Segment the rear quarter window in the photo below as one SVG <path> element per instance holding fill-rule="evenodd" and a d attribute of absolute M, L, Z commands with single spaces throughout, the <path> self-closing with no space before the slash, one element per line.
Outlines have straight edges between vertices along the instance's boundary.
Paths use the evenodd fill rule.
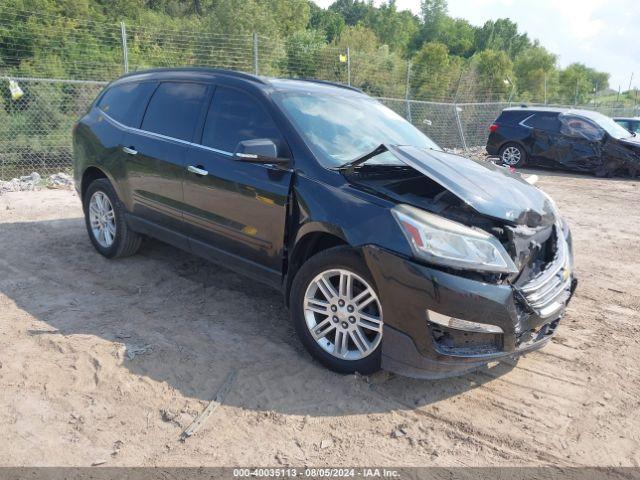
<path fill-rule="evenodd" d="M 546 131 L 556 132 L 560 131 L 560 123 L 558 114 L 552 113 L 537 113 L 524 121 L 523 124 L 529 127 L 538 129 Z"/>
<path fill-rule="evenodd" d="M 102 111 L 117 121 L 127 126 L 136 128 L 140 126 L 147 102 L 157 85 L 157 82 L 131 82 L 112 86 L 106 91 L 99 101 L 98 106 Z"/>
<path fill-rule="evenodd" d="M 503 111 L 496 121 L 496 123 L 503 125 L 516 125 L 518 124 L 531 115 L 531 111 L 515 111 L 512 110 L 508 111 Z"/>

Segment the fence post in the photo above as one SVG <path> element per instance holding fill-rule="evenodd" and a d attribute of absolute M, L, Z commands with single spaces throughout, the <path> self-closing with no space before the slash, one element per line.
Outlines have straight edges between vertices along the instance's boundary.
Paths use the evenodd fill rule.
<path fill-rule="evenodd" d="M 253 35 L 253 58 L 254 74 L 257 75 L 259 74 L 258 51 L 258 36 L 256 32 L 254 32 Z"/>
<path fill-rule="evenodd" d="M 453 105 L 457 124 L 460 136 L 464 150 L 468 153 L 469 150 L 467 145 L 463 128 L 459 113 L 461 109 L 456 102 Z"/>
<path fill-rule="evenodd" d="M 410 84 L 411 66 L 411 62 L 409 59 L 407 62 L 406 85 L 405 94 L 406 110 L 407 120 L 412 124 L 412 117 L 410 97 Z"/>
<path fill-rule="evenodd" d="M 462 124 L 459 113 L 460 109 L 461 110 L 457 103 L 458 99 L 463 75 L 464 71 L 461 71 L 456 89 L 455 96 L 453 101 L 453 105 L 455 117 L 463 147 L 466 153 L 468 151 L 468 147 L 466 141 Z"/>
<path fill-rule="evenodd" d="M 348 85 L 351 86 L 351 65 L 350 48 L 351 47 L 347 46 L 346 55 L 347 53 L 347 75 Z"/>
<path fill-rule="evenodd" d="M 128 55 L 127 38 L 126 29 L 124 21 L 120 21 L 121 31 L 121 37 L 123 53 L 123 65 L 124 73 L 128 73 L 129 69 L 128 60 Z"/>

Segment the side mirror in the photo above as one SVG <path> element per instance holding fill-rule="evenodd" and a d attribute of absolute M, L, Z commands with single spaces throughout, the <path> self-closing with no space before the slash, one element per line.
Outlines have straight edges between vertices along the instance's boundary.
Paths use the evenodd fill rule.
<path fill-rule="evenodd" d="M 290 159 L 277 157 L 277 147 L 273 141 L 269 139 L 254 139 L 248 140 L 240 141 L 236 147 L 234 154 L 234 159 L 238 161 L 269 164 L 279 164 L 288 163 Z"/>

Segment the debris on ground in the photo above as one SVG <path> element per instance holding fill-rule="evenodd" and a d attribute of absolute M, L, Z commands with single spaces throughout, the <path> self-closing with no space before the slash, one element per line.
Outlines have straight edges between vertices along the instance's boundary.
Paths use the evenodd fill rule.
<path fill-rule="evenodd" d="M 143 346 L 126 344 L 125 346 L 126 350 L 126 354 L 129 360 L 133 360 L 137 355 L 143 355 L 149 353 L 153 351 L 152 345 L 145 345 Z"/>
<path fill-rule="evenodd" d="M 113 445 L 113 451 L 111 452 L 111 456 L 114 457 L 118 455 L 120 451 L 124 444 L 124 442 L 120 440 L 117 440 Z"/>
<path fill-rule="evenodd" d="M 214 398 L 205 409 L 183 432 L 180 439 L 183 441 L 187 438 L 193 436 L 199 430 L 209 417 L 218 407 L 222 402 L 230 390 L 238 371 L 234 370 L 228 374 L 224 382 L 216 394 Z"/>
<path fill-rule="evenodd" d="M 331 448 L 334 444 L 332 440 L 330 439 L 325 439 L 321 441 L 320 448 L 323 449 Z"/>
<path fill-rule="evenodd" d="M 37 186 L 41 183 L 42 179 L 40 175 L 36 172 L 34 172 L 29 175 L 11 179 L 10 181 L 0 181 L 0 193 L 10 192 L 27 191 L 31 191 L 35 190 Z"/>
<path fill-rule="evenodd" d="M 44 186 L 51 189 L 72 189 L 74 184 L 73 177 L 67 173 L 59 172 L 51 175 L 45 180 L 38 172 L 34 172 L 25 176 L 17 177 L 7 181 L 0 180 L 0 194 L 8 192 L 30 191 L 34 191 L 38 188 Z"/>
<path fill-rule="evenodd" d="M 486 161 L 488 157 L 487 151 L 485 146 L 473 146 L 475 147 L 470 147 L 466 150 L 462 148 L 446 148 L 444 149 L 446 152 L 472 159 L 477 160 Z"/>
<path fill-rule="evenodd" d="M 47 184 L 47 188 L 58 189 L 67 189 L 73 186 L 74 182 L 72 177 L 70 175 L 60 172 L 49 176 Z"/>

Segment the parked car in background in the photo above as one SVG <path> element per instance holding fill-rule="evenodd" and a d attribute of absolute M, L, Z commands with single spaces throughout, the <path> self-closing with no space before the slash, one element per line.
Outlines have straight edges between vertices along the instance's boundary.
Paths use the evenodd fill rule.
<path fill-rule="evenodd" d="M 640 118 L 636 117 L 629 118 L 627 117 L 614 117 L 614 121 L 626 129 L 630 132 L 636 134 L 640 133 Z"/>
<path fill-rule="evenodd" d="M 488 154 L 499 156 L 503 164 L 515 167 L 526 165 L 550 167 L 593 173 L 599 176 L 610 176 L 620 173 L 628 173 L 634 176 L 640 169 L 640 140 L 612 119 L 594 111 L 552 108 L 548 107 L 516 107 L 505 109 L 490 127 L 487 148 Z"/>
<path fill-rule="evenodd" d="M 465 373 L 493 361 L 509 358 L 545 345 L 555 333 L 576 285 L 569 228 L 547 195 L 507 168 L 446 153 L 407 121 L 355 88 L 321 82 L 268 79 L 230 71 L 191 68 L 151 70 L 127 75 L 109 84 L 73 129 L 75 185 L 82 200 L 89 237 L 98 252 L 109 259 L 131 255 L 138 250 L 143 235 L 152 236 L 281 289 L 300 340 L 314 357 L 334 371 L 372 373 L 381 367 L 410 376 L 434 378 Z M 263 335 L 268 335 L 272 320 L 265 311 Z"/>

